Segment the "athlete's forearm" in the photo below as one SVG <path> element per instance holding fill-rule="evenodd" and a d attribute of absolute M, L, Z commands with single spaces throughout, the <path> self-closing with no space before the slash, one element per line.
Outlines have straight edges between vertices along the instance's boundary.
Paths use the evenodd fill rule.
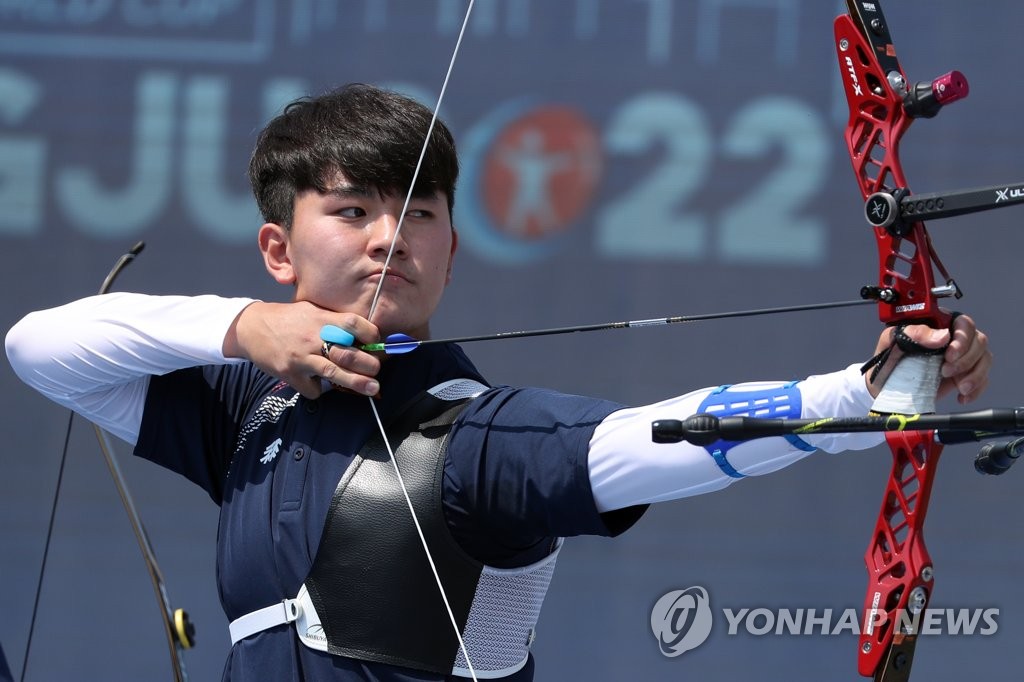
<path fill-rule="evenodd" d="M 710 395 L 712 403 L 724 400 L 742 404 L 746 395 L 761 394 L 761 401 L 750 407 L 750 416 L 759 416 L 758 411 L 789 401 L 799 401 L 800 410 L 783 416 L 810 418 L 830 416 L 859 416 L 868 413 L 872 399 L 857 368 L 853 366 L 843 371 L 811 377 L 788 388 L 785 382 L 740 384 L 729 388 L 727 394 L 715 389 L 704 389 L 651 405 L 621 410 L 610 415 L 597 427 L 590 442 L 588 466 L 595 501 L 602 512 L 638 504 L 670 500 L 718 490 L 745 476 L 765 474 L 788 466 L 818 449 L 834 452 L 872 447 L 883 441 L 881 434 L 839 434 L 812 436 L 791 442 L 781 438 L 757 439 L 726 448 L 714 455 L 705 448 L 687 443 L 657 444 L 651 441 L 651 422 L 660 419 L 681 419 L 697 413 Z"/>

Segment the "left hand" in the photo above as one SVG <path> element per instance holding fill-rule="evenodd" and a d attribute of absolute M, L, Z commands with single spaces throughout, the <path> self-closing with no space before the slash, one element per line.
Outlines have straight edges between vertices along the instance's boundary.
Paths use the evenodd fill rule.
<path fill-rule="evenodd" d="M 968 315 L 960 315 L 954 320 L 951 330 L 930 328 L 926 325 L 910 325 L 905 328 L 905 333 L 918 344 L 930 348 L 941 348 L 947 344 L 941 369 L 942 380 L 937 394 L 940 398 L 956 389 L 958 402 L 965 405 L 980 396 L 989 383 L 989 373 L 994 358 L 988 347 L 988 336 L 977 329 L 973 320 Z M 875 398 L 899 359 L 905 355 L 898 347 L 894 347 L 888 360 L 873 383 L 865 377 L 870 394 Z M 876 347 L 876 354 L 892 344 L 893 328 L 887 328 L 882 334 Z"/>

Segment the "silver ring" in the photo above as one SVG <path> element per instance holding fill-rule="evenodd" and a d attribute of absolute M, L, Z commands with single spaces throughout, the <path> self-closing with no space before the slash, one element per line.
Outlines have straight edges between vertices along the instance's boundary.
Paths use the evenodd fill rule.
<path fill-rule="evenodd" d="M 331 349 L 335 344 L 331 343 L 332 342 L 323 341 L 320 350 L 321 355 L 325 358 L 329 358 L 329 353 Z"/>

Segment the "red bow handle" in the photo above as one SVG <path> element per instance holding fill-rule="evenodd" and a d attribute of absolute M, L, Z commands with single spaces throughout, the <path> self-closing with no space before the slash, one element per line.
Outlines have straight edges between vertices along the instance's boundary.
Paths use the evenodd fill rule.
<path fill-rule="evenodd" d="M 916 642 L 916 624 L 920 622 L 932 594 L 934 569 L 923 538 L 923 527 L 941 448 L 931 431 L 886 434 L 894 458 L 879 514 L 865 557 L 868 577 L 858 654 L 859 673 L 880 680 L 907 680 Z M 965 78 L 956 71 L 928 83 L 910 86 L 900 66 L 878 1 L 866 3 L 849 0 L 850 14 L 835 19 L 836 48 L 850 113 L 845 139 L 861 195 L 869 212 L 896 205 L 910 191 L 899 160 L 899 141 L 916 117 L 932 117 L 943 105 L 966 96 L 968 90 Z M 961 295 L 936 255 L 924 223 L 894 221 L 889 227 L 874 227 L 879 266 L 877 285 L 863 287 L 862 296 L 878 300 L 880 320 L 887 325 L 921 323 L 943 329 L 951 324 L 951 315 L 938 307 L 940 298 Z M 887 384 L 902 383 L 900 388 L 924 398 L 924 404 L 886 406 L 883 390 L 883 409 L 887 412 L 913 413 L 933 411 L 942 356 L 915 356 L 902 361 Z M 936 268 L 946 281 L 936 286 Z"/>

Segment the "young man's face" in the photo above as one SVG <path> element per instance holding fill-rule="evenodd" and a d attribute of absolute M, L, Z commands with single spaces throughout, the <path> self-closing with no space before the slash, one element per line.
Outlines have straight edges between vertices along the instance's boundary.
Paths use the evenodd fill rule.
<path fill-rule="evenodd" d="M 308 301 L 328 309 L 367 316 L 389 249 L 394 238 L 405 196 L 381 196 L 375 188 L 356 188 L 340 173 L 329 192 L 324 195 L 312 190 L 296 195 L 292 228 L 282 233 L 284 264 L 277 269 L 267 265 L 278 282 L 296 284 L 295 299 Z M 375 312 L 370 321 L 377 325 L 383 336 L 399 331 L 421 339 L 429 336 L 429 321 L 450 278 L 457 237 L 452 227 L 446 198 L 443 194 L 428 198 L 413 199 L 408 208 Z"/>

